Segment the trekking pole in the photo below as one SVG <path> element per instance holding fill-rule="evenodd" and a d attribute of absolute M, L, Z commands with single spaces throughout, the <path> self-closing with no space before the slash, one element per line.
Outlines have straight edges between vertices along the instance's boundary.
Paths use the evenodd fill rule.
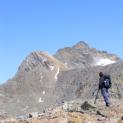
<path fill-rule="evenodd" d="M 96 96 L 94 102 L 95 105 L 96 103 L 97 98 L 98 100 L 98 94 L 100 89 L 98 88 Z"/>

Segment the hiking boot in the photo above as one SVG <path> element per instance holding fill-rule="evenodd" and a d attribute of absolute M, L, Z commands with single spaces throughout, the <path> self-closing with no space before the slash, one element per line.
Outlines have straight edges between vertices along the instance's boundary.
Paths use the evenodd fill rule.
<path fill-rule="evenodd" d="M 108 103 L 106 103 L 106 106 L 109 107 L 111 105 Z"/>

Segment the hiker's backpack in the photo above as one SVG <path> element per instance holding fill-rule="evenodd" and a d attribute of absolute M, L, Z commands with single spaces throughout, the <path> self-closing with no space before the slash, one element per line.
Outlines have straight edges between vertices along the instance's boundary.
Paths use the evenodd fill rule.
<path fill-rule="evenodd" d="M 111 79 L 110 75 L 104 75 L 103 78 L 103 87 L 107 88 L 108 89 L 111 87 L 112 83 L 111 84 Z"/>

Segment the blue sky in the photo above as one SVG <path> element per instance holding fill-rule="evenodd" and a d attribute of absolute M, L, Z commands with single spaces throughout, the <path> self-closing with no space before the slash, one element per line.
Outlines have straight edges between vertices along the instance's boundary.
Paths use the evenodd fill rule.
<path fill-rule="evenodd" d="M 114 53 L 123 58 L 122 44 L 123 38 L 123 0 L 0 0 L 0 59 L 0 83 L 4 82 L 15 74 L 19 66 L 26 56 L 31 52 L 37 50 L 46 51 L 50 53 L 50 54 L 54 54 L 57 50 L 57 49 L 62 48 L 66 46 L 71 46 L 79 41 L 84 41 L 91 46 L 101 50 L 105 50 L 111 53 Z"/>

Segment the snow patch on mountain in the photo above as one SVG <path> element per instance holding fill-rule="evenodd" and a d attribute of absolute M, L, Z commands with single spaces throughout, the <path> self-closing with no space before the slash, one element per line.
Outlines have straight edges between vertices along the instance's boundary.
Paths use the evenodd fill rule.
<path fill-rule="evenodd" d="M 58 75 L 60 70 L 58 66 L 58 68 L 57 71 L 54 77 L 56 81 L 58 79 Z"/>
<path fill-rule="evenodd" d="M 52 71 L 56 68 L 54 66 L 49 66 L 50 70 Z"/>
<path fill-rule="evenodd" d="M 43 91 L 43 95 L 45 95 L 45 91 Z"/>
<path fill-rule="evenodd" d="M 44 102 L 40 96 L 39 100 L 39 104 L 40 103 Z"/>
<path fill-rule="evenodd" d="M 96 61 L 96 66 L 104 66 L 115 63 L 116 61 L 106 58 L 97 58 Z"/>

